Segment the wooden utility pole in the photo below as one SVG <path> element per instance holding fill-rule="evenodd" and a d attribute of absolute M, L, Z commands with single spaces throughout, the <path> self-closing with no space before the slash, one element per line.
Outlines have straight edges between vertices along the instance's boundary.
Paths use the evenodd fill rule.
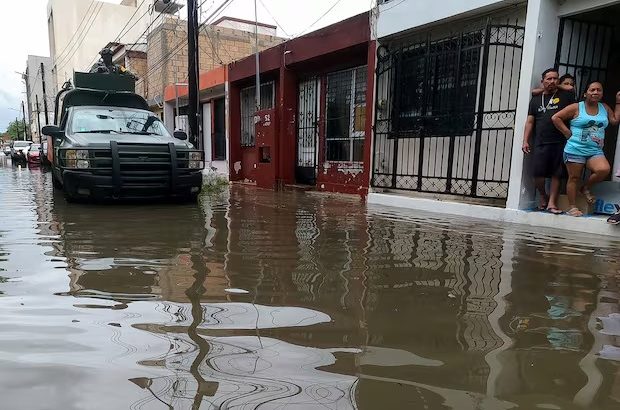
<path fill-rule="evenodd" d="M 188 109 L 188 118 L 190 133 L 189 138 L 191 143 L 197 148 L 201 148 L 199 133 L 199 82 L 198 77 L 199 67 L 198 50 L 199 46 L 198 41 L 199 26 L 197 0 L 187 0 L 188 14 Z"/>
<path fill-rule="evenodd" d="M 23 117 L 24 133 L 24 140 L 27 140 L 28 135 L 27 131 L 26 122 L 25 109 L 25 105 L 23 101 L 22 102 L 21 104 Z"/>
<path fill-rule="evenodd" d="M 48 107 L 46 90 L 45 69 L 44 64 L 45 63 L 41 62 L 40 66 L 42 82 L 42 93 L 43 103 L 45 115 L 45 121 L 46 125 L 49 125 L 48 111 Z"/>
<path fill-rule="evenodd" d="M 36 106 L 36 112 L 37 128 L 39 137 L 41 140 L 41 134 L 40 115 L 40 108 L 39 103 L 38 94 L 35 94 Z"/>
<path fill-rule="evenodd" d="M 19 140 L 21 135 L 20 128 L 19 128 L 20 126 L 17 116 L 15 120 L 15 121 L 17 132 L 17 139 Z"/>

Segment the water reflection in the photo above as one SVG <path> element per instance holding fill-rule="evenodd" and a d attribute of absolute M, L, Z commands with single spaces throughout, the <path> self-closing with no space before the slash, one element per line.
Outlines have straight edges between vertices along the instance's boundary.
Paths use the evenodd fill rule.
<path fill-rule="evenodd" d="M 99 408 L 369 408 L 615 408 L 620 401 L 614 313 L 618 312 L 620 269 L 617 255 L 618 243 L 599 238 L 421 215 L 413 216 L 389 209 L 366 209 L 357 200 L 294 192 L 275 192 L 236 187 L 197 206 L 115 206 L 69 205 L 51 192 L 45 171 L 23 174 L 1 171 L 0 178 L 22 186 L 30 195 L 18 198 L 4 194 L 14 211 L 34 213 L 27 223 L 12 225 L 0 233 L 0 274 L 10 280 L 0 284 L 0 302 L 33 291 L 24 308 L 2 316 L 3 327 L 11 332 L 0 337 L 0 362 L 11 355 L 10 370 L 42 363 L 64 370 L 79 389 L 69 395 L 78 409 L 81 394 Z M 34 280 L 17 269 L 17 265 L 46 267 Z M 103 379 L 116 396 L 92 388 Z M 24 258 L 38 246 L 42 260 Z M 43 334 L 46 356 L 35 341 Z M 35 384 L 47 383 L 28 373 Z M 230 292 L 226 289 L 244 289 L 247 293 Z M 53 399 L 67 409 L 66 400 Z M 17 336 L 29 342 L 16 344 Z M 606 328 L 601 332 L 598 317 Z"/>

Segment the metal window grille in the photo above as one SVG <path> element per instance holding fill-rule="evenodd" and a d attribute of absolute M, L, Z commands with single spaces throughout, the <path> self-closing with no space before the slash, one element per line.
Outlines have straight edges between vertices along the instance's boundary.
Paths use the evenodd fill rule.
<path fill-rule="evenodd" d="M 409 133 L 413 136 L 469 135 L 473 132 L 481 48 L 482 35 L 478 31 L 455 38 L 432 41 L 428 38 L 425 42 L 412 45 L 398 52 L 395 56 L 399 86 L 396 90 L 396 99 L 393 129 L 400 133 Z"/>
<path fill-rule="evenodd" d="M 256 86 L 251 86 L 241 90 L 240 94 L 241 114 L 241 147 L 251 147 L 255 145 L 255 126 L 254 117 L 256 113 Z M 275 95 L 274 88 L 274 82 L 270 82 L 261 84 L 261 109 L 269 109 L 273 108 L 275 103 L 274 99 Z"/>
<path fill-rule="evenodd" d="M 477 29 L 469 29 L 447 36 L 435 37 L 432 32 L 422 41 L 384 46 L 378 49 L 376 116 L 372 186 L 377 187 L 497 199 L 507 198 L 517 97 L 524 33 L 524 28 L 515 21 L 497 25 L 489 21 Z"/>
<path fill-rule="evenodd" d="M 325 134 L 326 146 L 326 161 L 362 162 L 365 133 L 366 105 L 367 73 L 366 66 L 333 73 L 327 75 Z"/>
<path fill-rule="evenodd" d="M 585 21 L 573 18 L 565 18 L 561 19 L 556 56 L 556 66 L 562 74 L 572 74 L 575 78 L 575 89 L 579 92 L 584 92 L 589 82 L 594 81 L 606 81 L 611 55 L 614 48 L 615 36 L 614 26 L 599 23 L 592 21 Z"/>

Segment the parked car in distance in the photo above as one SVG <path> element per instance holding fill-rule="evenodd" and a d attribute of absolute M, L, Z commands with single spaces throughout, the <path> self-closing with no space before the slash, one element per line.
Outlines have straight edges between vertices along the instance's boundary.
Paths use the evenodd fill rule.
<path fill-rule="evenodd" d="M 29 149 L 26 155 L 27 159 L 28 164 L 39 164 L 41 160 L 40 157 L 40 150 L 41 144 L 34 144 L 30 145 Z"/>
<path fill-rule="evenodd" d="M 39 153 L 41 164 L 46 165 L 51 165 L 51 164 L 48 157 L 48 141 L 44 141 L 40 144 Z"/>
<path fill-rule="evenodd" d="M 11 149 L 11 157 L 13 161 L 27 161 L 27 154 L 32 143 L 32 141 L 17 140 L 12 142 Z"/>

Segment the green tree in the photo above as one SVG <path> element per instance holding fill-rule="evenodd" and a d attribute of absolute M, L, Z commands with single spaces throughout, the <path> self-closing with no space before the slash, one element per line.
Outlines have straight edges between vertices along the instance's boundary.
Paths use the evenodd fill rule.
<path fill-rule="evenodd" d="M 10 123 L 9 124 L 6 130 L 6 134 L 13 140 L 18 139 L 24 139 L 24 125 L 23 121 L 14 121 Z M 28 126 L 28 135 L 31 135 L 30 131 Z"/>

